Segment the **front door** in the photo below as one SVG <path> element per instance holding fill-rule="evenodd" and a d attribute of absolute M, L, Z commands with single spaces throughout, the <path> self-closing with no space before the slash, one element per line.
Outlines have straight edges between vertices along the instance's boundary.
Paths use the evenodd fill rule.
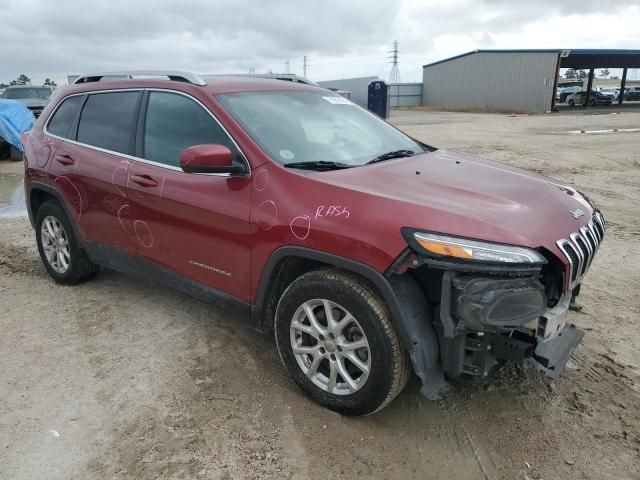
<path fill-rule="evenodd" d="M 137 141 L 137 154 L 142 160 L 133 161 L 128 172 L 128 197 L 132 204 L 130 221 L 143 267 L 149 261 L 169 276 L 176 274 L 248 302 L 250 281 L 249 268 L 250 201 L 251 197 L 250 176 L 230 177 L 221 175 L 184 173 L 179 166 L 179 154 L 187 147 L 203 144 L 221 144 L 230 148 L 238 162 L 245 162 L 236 145 L 208 110 L 198 102 L 186 95 L 164 91 L 148 91 L 145 96 Z"/>

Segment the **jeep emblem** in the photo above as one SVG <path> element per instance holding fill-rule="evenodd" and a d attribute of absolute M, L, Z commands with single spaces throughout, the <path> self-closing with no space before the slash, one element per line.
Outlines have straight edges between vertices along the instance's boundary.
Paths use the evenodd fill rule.
<path fill-rule="evenodd" d="M 570 212 L 569 213 L 574 217 L 572 218 L 577 219 L 585 215 L 585 213 L 582 209 L 578 208 L 574 209 L 576 210 L 570 210 Z"/>

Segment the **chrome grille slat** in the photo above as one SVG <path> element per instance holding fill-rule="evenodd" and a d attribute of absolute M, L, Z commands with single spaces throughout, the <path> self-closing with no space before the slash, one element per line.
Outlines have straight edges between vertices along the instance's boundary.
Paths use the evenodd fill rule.
<path fill-rule="evenodd" d="M 604 237 L 605 227 L 605 220 L 599 212 L 595 212 L 592 219 L 584 226 L 577 231 L 570 234 L 568 239 L 557 240 L 556 244 L 563 253 L 569 262 L 570 266 L 570 280 L 569 284 L 571 289 L 575 288 L 586 274 L 601 243 Z"/>
<path fill-rule="evenodd" d="M 577 240 L 579 234 L 575 233 L 570 235 L 571 240 L 570 245 L 577 254 L 579 258 L 579 263 L 577 272 L 577 276 L 582 276 L 584 271 L 585 263 L 585 251 L 580 246 Z"/>
<path fill-rule="evenodd" d="M 591 220 L 588 224 L 588 228 L 596 242 L 596 243 L 598 247 L 601 240 L 600 234 L 599 232 L 592 221 Z"/>
<path fill-rule="evenodd" d="M 601 239 L 595 228 L 595 227 L 592 221 L 590 221 L 587 226 L 588 232 L 590 233 L 591 237 L 593 240 L 595 245 L 594 249 L 594 253 L 596 252 L 599 247 L 601 240 Z"/>
<path fill-rule="evenodd" d="M 587 227 L 581 227 L 580 231 L 582 235 L 586 240 L 590 251 L 589 254 L 589 261 L 587 265 L 587 269 L 590 264 L 597 249 L 597 244 L 594 238 L 591 237 L 591 234 Z"/>

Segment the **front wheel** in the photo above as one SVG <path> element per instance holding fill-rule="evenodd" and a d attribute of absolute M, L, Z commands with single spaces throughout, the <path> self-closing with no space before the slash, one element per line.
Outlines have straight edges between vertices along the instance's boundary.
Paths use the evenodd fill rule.
<path fill-rule="evenodd" d="M 355 275 L 334 269 L 318 269 L 300 276 L 284 292 L 277 306 L 275 322 L 276 341 L 281 358 L 290 375 L 301 388 L 319 404 L 345 415 L 368 415 L 381 409 L 397 396 L 406 384 L 410 373 L 409 360 L 391 323 L 388 310 L 375 289 L 365 280 Z"/>

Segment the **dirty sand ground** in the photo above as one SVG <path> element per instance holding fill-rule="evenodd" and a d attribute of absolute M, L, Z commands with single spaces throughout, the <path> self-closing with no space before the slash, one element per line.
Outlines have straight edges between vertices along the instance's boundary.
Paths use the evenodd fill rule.
<path fill-rule="evenodd" d="M 170 291 L 111 272 L 102 272 L 95 281 L 69 289 L 49 281 L 35 251 L 33 233 L 25 218 L 0 218 L 0 479 L 303 478 L 364 476 L 377 478 L 640 479 L 640 273 L 640 133 L 567 135 L 568 130 L 640 127 L 640 113 L 515 117 L 496 115 L 404 111 L 394 114 L 393 121 L 406 131 L 433 145 L 475 153 L 557 177 L 587 192 L 603 208 L 609 225 L 606 239 L 588 277 L 582 294 L 583 313 L 571 313 L 571 320 L 588 330 L 564 377 L 551 382 L 529 367 L 509 367 L 488 389 L 456 390 L 435 404 L 421 397 L 415 380 L 386 410 L 365 419 L 343 418 L 312 403 L 288 380 L 271 340 L 221 311 Z M 0 182 L 15 182 L 21 165 L 0 162 Z M 6 186 L 1 200 L 9 198 Z"/>

